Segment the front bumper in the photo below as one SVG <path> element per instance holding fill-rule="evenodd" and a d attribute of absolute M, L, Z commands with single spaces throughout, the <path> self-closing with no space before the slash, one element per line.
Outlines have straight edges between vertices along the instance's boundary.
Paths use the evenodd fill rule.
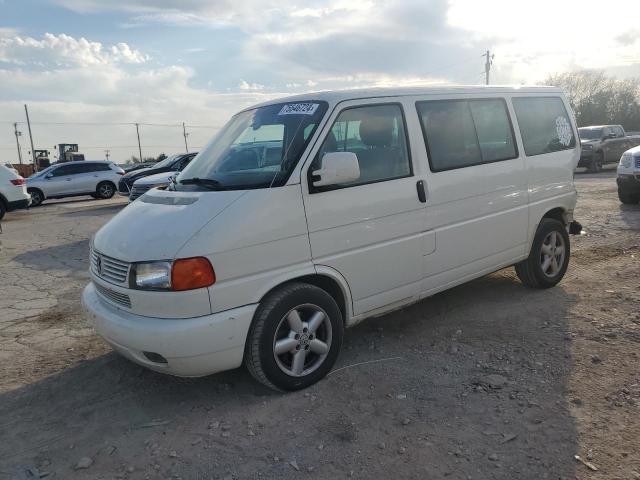
<path fill-rule="evenodd" d="M 97 292 L 92 282 L 83 290 L 82 303 L 88 317 L 98 334 L 118 352 L 132 361 L 156 371 L 178 376 L 193 377 L 203 376 L 239 367 L 242 363 L 246 338 L 257 304 L 249 305 L 226 311 L 200 317 L 185 319 L 166 319 L 146 317 L 129 313 L 114 306 L 102 299 Z M 167 362 L 152 361 L 163 357 Z"/>
<path fill-rule="evenodd" d="M 640 193 L 640 173 L 635 175 L 631 174 L 618 174 L 616 180 L 619 190 L 630 193 Z"/>
<path fill-rule="evenodd" d="M 593 150 L 582 150 L 581 153 L 580 159 L 577 166 L 580 167 L 587 167 L 591 166 L 593 160 L 594 152 Z"/>

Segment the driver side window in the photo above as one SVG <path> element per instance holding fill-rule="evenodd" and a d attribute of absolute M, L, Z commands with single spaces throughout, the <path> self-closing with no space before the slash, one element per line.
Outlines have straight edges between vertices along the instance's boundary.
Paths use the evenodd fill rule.
<path fill-rule="evenodd" d="M 349 108 L 344 110 L 339 114 L 310 167 L 309 171 L 312 177 L 312 172 L 322 167 L 321 159 L 328 152 L 350 152 L 356 154 L 360 169 L 360 178 L 356 181 L 333 186 L 315 188 L 311 191 L 325 191 L 411 176 L 411 168 L 403 114 L 399 104 L 386 104 Z"/>

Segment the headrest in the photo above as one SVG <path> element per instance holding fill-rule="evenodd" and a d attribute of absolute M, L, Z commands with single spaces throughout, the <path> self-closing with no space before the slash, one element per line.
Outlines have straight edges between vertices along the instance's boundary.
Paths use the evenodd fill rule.
<path fill-rule="evenodd" d="M 368 146 L 379 147 L 389 146 L 392 142 L 392 138 L 394 129 L 394 118 L 389 116 L 371 116 L 362 120 L 359 126 L 359 132 L 362 142 Z"/>

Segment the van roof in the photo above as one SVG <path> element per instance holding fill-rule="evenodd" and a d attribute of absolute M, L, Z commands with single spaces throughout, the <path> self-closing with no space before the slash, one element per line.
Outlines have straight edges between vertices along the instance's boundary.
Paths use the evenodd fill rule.
<path fill-rule="evenodd" d="M 278 98 L 249 107 L 245 110 L 257 107 L 280 103 L 315 100 L 328 102 L 330 104 L 335 104 L 343 101 L 367 98 L 384 97 L 413 96 L 456 93 L 461 94 L 496 93 L 564 93 L 560 87 L 546 86 L 479 86 L 435 85 L 426 87 L 384 87 L 357 89 L 350 89 L 313 92 Z"/>

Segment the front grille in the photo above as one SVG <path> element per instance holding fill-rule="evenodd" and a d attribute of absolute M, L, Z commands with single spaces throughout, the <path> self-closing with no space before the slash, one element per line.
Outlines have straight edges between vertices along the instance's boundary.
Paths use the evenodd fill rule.
<path fill-rule="evenodd" d="M 105 256 L 96 251 L 92 250 L 90 256 L 91 271 L 96 276 L 112 283 L 126 285 L 130 266 L 129 263 Z"/>
<path fill-rule="evenodd" d="M 125 294 L 119 293 L 94 282 L 94 285 L 98 294 L 107 300 L 119 305 L 131 309 L 131 301 L 129 296 Z"/>
<path fill-rule="evenodd" d="M 640 157 L 636 157 L 635 160 L 635 168 L 636 168 L 640 169 Z"/>
<path fill-rule="evenodd" d="M 149 190 L 155 186 L 153 185 L 148 185 L 142 186 L 134 185 L 132 189 L 129 197 L 131 201 L 135 200 L 136 199 L 140 196 L 147 192 Z"/>

